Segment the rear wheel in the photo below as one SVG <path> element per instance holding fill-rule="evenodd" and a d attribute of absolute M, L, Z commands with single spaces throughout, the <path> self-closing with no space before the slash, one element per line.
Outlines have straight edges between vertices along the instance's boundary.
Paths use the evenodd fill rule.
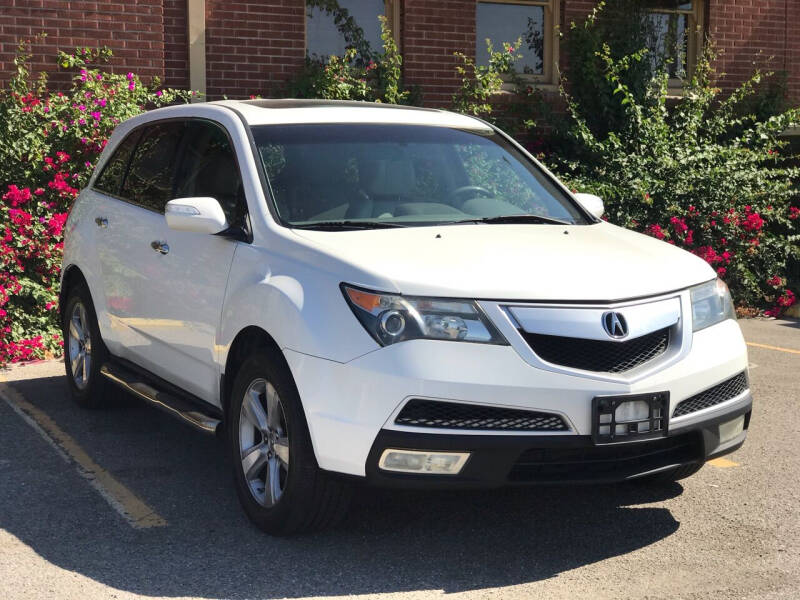
<path fill-rule="evenodd" d="M 245 360 L 235 376 L 227 421 L 228 443 L 234 470 L 235 485 L 239 499 L 247 515 L 259 528 L 272 535 L 281 535 L 321 528 L 339 520 L 346 514 L 350 493 L 349 486 L 320 470 L 317 465 L 299 396 L 289 371 L 278 352 L 258 351 Z"/>
<path fill-rule="evenodd" d="M 108 359 L 108 353 L 101 338 L 94 309 L 88 288 L 82 283 L 73 287 L 68 291 L 62 326 L 64 343 L 64 358 L 66 374 L 72 397 L 76 403 L 85 408 L 99 408 L 108 402 L 110 385 L 100 374 L 100 368 Z"/>

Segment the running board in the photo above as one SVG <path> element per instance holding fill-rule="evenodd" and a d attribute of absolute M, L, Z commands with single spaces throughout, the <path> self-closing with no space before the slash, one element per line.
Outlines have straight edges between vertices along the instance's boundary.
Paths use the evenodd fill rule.
<path fill-rule="evenodd" d="M 204 413 L 195 405 L 189 401 L 156 388 L 143 377 L 126 368 L 114 363 L 107 363 L 101 367 L 100 373 L 114 383 L 174 417 L 179 419 L 201 432 L 213 435 L 222 421 L 218 418 Z"/>

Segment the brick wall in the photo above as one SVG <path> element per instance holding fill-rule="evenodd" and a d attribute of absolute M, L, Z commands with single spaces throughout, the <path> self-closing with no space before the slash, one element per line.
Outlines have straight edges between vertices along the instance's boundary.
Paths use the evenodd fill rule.
<path fill-rule="evenodd" d="M 33 45 L 34 56 L 31 66 L 34 71 L 46 70 L 52 73 L 51 80 L 57 85 L 68 81 L 69 74 L 56 72 L 55 57 L 57 49 L 71 50 L 78 46 L 107 46 L 113 50 L 114 56 L 111 68 L 118 71 L 135 70 L 145 78 L 155 76 L 163 77 L 165 69 L 164 54 L 165 41 L 163 0 L 138 0 L 134 2 L 102 1 L 18 0 L 4 0 L 0 12 L 0 82 L 6 82 L 13 71 L 13 61 L 18 40 L 31 38 L 42 32 L 47 32 L 47 37 Z"/>
<path fill-rule="evenodd" d="M 171 87 L 187 89 L 189 84 L 188 42 L 187 29 L 187 0 L 163 0 L 164 12 L 164 85 Z"/>
<path fill-rule="evenodd" d="M 34 45 L 33 69 L 51 71 L 51 81 L 63 85 L 69 76 L 53 67 L 56 49 L 107 45 L 114 51 L 113 70 L 133 70 L 145 77 L 160 76 L 166 85 L 188 88 L 187 0 L 85 1 L 41 0 L 0 0 L 0 83 L 6 81 L 14 68 L 12 63 L 17 41 L 46 31 L 48 36 Z M 305 50 L 305 0 L 206 0 L 207 91 L 209 98 L 283 94 L 286 81 L 302 66 Z M 800 17 L 800 0 L 707 0 L 706 28 L 723 52 L 718 67 L 729 75 L 722 82 L 724 89 L 732 89 L 752 72 L 754 63 L 768 70 L 787 71 L 790 96 L 796 104 L 800 99 L 800 36 L 796 32 Z M 455 50 L 475 56 L 475 0 L 403 0 L 401 6 L 401 45 L 406 83 L 420 87 L 425 105 L 447 106 L 460 83 L 455 72 Z M 567 34 L 571 22 L 580 22 L 595 7 L 595 0 L 560 0 L 560 28 Z M 560 68 L 567 71 L 569 59 L 562 43 Z"/>
<path fill-rule="evenodd" d="M 707 15 L 709 32 L 722 53 L 718 61 L 718 70 L 728 74 L 721 82 L 723 89 L 730 90 L 747 78 L 754 71 L 754 66 L 773 71 L 786 71 L 788 75 L 789 95 L 796 101 L 800 100 L 800 36 L 797 29 L 800 17 L 800 3 L 796 0 L 710 0 Z"/>
<path fill-rule="evenodd" d="M 473 57 L 475 53 L 475 0 L 444 0 L 436 3 L 423 0 L 405 0 L 401 18 L 401 32 L 405 80 L 407 84 L 420 86 L 424 104 L 431 106 L 448 106 L 453 94 L 460 83 L 454 68 L 457 62 L 452 53 L 459 51 Z"/>
<path fill-rule="evenodd" d="M 254 94 L 269 96 L 280 94 L 288 78 L 303 65 L 305 54 L 305 3 L 301 0 L 256 0 L 248 1 L 206 0 L 206 40 L 207 94 L 211 99 L 226 95 L 231 98 L 244 97 Z"/>

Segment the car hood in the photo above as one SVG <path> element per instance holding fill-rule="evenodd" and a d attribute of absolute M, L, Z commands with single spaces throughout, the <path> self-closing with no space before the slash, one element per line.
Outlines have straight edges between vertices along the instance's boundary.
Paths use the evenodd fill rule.
<path fill-rule="evenodd" d="M 552 300 L 613 301 L 655 295 L 680 289 L 712 279 L 716 274 L 705 261 L 687 252 L 653 238 L 602 222 L 597 224 L 568 226 L 529 224 L 473 224 L 348 231 L 293 230 L 296 234 L 326 253 L 352 265 L 359 281 L 347 281 L 354 284 L 402 294 L 506 300 Z"/>

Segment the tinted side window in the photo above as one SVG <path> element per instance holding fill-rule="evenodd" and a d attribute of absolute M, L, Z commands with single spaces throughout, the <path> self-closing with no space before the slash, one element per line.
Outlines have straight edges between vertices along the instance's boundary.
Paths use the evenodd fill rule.
<path fill-rule="evenodd" d="M 136 130 L 128 135 L 117 147 L 112 156 L 106 163 L 94 186 L 98 190 L 113 195 L 118 196 L 120 192 L 129 161 L 140 135 L 141 130 Z"/>
<path fill-rule="evenodd" d="M 122 196 L 134 203 L 155 211 L 163 212 L 165 204 L 173 198 L 173 177 L 175 169 L 176 155 L 185 126 L 185 122 L 167 122 L 155 124 L 145 129 L 137 146 L 122 188 Z"/>
<path fill-rule="evenodd" d="M 230 225 L 243 225 L 243 220 L 246 213 L 246 204 L 242 182 L 235 155 L 225 131 L 218 125 L 205 121 L 193 121 L 189 123 L 182 163 L 178 169 L 178 173 L 175 197 L 213 197 L 220 203 Z"/>

